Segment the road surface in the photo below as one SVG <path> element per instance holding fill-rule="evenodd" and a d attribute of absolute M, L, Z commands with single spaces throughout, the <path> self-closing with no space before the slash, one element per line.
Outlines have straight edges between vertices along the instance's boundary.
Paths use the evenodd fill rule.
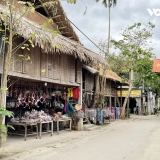
<path fill-rule="evenodd" d="M 0 159 L 9 160 L 160 160 L 160 116 L 138 116 L 132 115 L 130 120 L 119 120 L 115 121 L 108 125 L 100 126 L 100 129 L 91 131 L 86 131 L 72 132 L 58 136 L 58 135 L 52 136 L 58 138 L 57 142 L 56 140 L 48 142 L 47 140 L 51 139 L 52 137 L 47 138 L 45 137 L 40 140 L 37 140 L 37 147 L 32 147 L 36 144 L 30 142 L 33 140 L 28 139 L 28 145 L 26 142 L 26 148 L 22 149 L 18 151 L 12 155 L 5 156 Z M 23 147 L 25 142 L 21 142 L 21 144 Z M 43 139 L 47 142 L 42 144 Z M 36 143 L 36 139 L 34 142 Z"/>

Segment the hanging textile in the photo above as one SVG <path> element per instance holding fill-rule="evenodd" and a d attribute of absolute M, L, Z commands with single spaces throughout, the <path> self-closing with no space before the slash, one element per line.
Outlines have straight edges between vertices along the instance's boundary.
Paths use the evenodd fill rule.
<path fill-rule="evenodd" d="M 66 89 L 68 90 L 68 92 L 67 96 L 70 97 L 71 93 L 70 95 L 70 88 Z"/>
<path fill-rule="evenodd" d="M 73 97 L 73 88 L 68 88 L 68 97 Z"/>
<path fill-rule="evenodd" d="M 68 103 L 70 104 L 66 104 L 63 110 L 64 113 L 69 115 L 70 113 L 74 112 L 74 106 L 73 108 L 72 104 Z"/>
<path fill-rule="evenodd" d="M 73 98 L 78 99 L 80 95 L 79 91 L 80 93 L 80 88 L 73 88 Z"/>
<path fill-rule="evenodd" d="M 88 112 L 88 118 L 93 121 L 94 119 L 95 121 L 96 117 L 97 111 L 94 109 L 89 109 Z"/>
<path fill-rule="evenodd" d="M 99 117 L 100 121 L 103 121 L 103 110 L 100 110 L 99 112 L 99 116 L 101 117 Z"/>

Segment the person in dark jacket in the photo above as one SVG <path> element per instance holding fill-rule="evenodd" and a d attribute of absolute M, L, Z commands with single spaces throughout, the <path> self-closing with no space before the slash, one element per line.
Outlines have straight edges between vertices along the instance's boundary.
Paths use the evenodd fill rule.
<path fill-rule="evenodd" d="M 137 104 L 136 109 L 136 113 L 138 116 L 139 112 L 139 106 Z"/>

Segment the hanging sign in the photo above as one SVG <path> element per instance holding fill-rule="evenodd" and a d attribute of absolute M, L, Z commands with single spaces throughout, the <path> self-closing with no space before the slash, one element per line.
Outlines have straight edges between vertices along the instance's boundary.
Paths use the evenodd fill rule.
<path fill-rule="evenodd" d="M 141 90 L 132 90 L 130 94 L 130 97 L 141 97 Z M 122 90 L 122 97 L 126 97 L 128 93 L 128 90 Z M 117 92 L 118 97 L 121 97 L 121 92 L 119 89 Z"/>

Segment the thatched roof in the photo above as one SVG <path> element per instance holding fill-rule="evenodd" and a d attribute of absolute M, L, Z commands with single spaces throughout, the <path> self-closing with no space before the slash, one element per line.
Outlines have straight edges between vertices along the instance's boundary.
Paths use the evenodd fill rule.
<path fill-rule="evenodd" d="M 104 76 L 105 75 L 107 80 L 108 79 L 109 79 L 115 82 L 119 82 L 123 84 L 124 85 L 128 85 L 128 82 L 124 81 L 123 83 L 123 79 L 110 69 L 111 68 L 103 69 L 105 68 L 100 65 L 102 67 L 99 68 L 99 72 L 100 76 Z"/>
<path fill-rule="evenodd" d="M 77 58 L 86 63 L 90 63 L 95 64 L 100 63 L 104 65 L 108 65 L 105 59 L 94 52 L 86 48 L 80 44 L 59 34 L 52 34 L 53 32 L 53 30 L 49 29 L 44 27 L 44 25 L 36 23 L 32 21 L 25 17 L 22 17 L 19 21 L 19 22 L 15 24 L 15 29 L 19 32 L 20 36 L 24 37 L 26 39 L 30 38 L 34 33 L 35 35 L 36 36 L 32 39 L 35 44 L 42 48 L 44 52 L 49 53 L 61 53 L 71 55 Z M 2 5 L 0 5 L 0 12 L 10 16 L 5 9 L 6 8 Z M 3 19 L 1 15 L 1 19 Z M 41 16 L 40 14 L 37 15 Z"/>
<path fill-rule="evenodd" d="M 108 79 L 112 79 L 110 80 L 121 82 L 122 80 L 123 79 L 116 74 L 116 73 L 111 70 L 108 69 L 107 71 L 106 78 Z"/>
<path fill-rule="evenodd" d="M 116 74 L 116 73 L 109 69 L 104 70 L 102 69 L 101 68 L 99 74 L 100 72 L 100 76 L 104 76 L 105 75 L 107 79 L 113 80 L 114 81 L 121 82 L 122 80 L 123 79 Z"/>
<path fill-rule="evenodd" d="M 58 25 L 58 28 L 62 35 L 78 42 L 80 42 L 79 38 L 75 32 L 71 24 L 68 20 L 62 6 L 60 1 L 58 0 L 41 0 L 41 3 L 43 3 L 51 1 L 55 1 L 57 2 L 55 6 L 54 7 L 52 6 L 46 7 L 48 6 L 44 7 L 44 8 L 49 17 L 52 17 L 53 21 Z M 56 14 L 52 11 L 55 11 L 56 9 Z"/>
<path fill-rule="evenodd" d="M 106 78 L 116 82 L 121 82 L 122 80 L 122 78 L 120 77 L 108 67 L 107 68 L 101 64 L 96 64 L 98 65 L 92 65 L 92 69 L 93 68 L 99 71 L 99 75 L 103 77 L 106 76 Z"/>

